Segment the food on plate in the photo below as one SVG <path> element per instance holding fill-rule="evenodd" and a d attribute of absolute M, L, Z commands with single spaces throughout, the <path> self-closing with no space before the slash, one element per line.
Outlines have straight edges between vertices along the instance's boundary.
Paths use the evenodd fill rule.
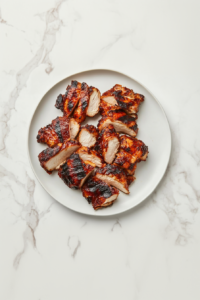
<path fill-rule="evenodd" d="M 82 84 L 79 82 L 74 80 L 70 82 L 72 84 L 67 86 L 66 92 L 64 95 L 60 94 L 57 98 L 56 102 L 55 107 L 59 109 L 68 117 L 71 115 L 78 103 L 79 102 Z"/>
<path fill-rule="evenodd" d="M 72 115 L 72 112 L 75 120 L 80 123 L 84 121 L 87 115 L 88 116 L 92 117 L 95 115 L 99 112 L 100 96 L 100 92 L 97 88 L 93 87 L 89 87 L 85 82 L 81 83 L 77 81 L 73 80 L 75 81 L 71 81 L 71 85 L 68 85 L 66 93 L 64 95 L 60 94 L 57 98 L 56 102 L 55 107 L 59 109 L 68 117 Z"/>
<path fill-rule="evenodd" d="M 80 98 L 78 104 L 78 105 L 75 109 L 73 114 L 73 118 L 78 122 L 80 123 L 84 121 L 86 117 L 88 107 L 89 103 L 89 88 L 87 84 L 86 83 L 82 83 L 81 86 Z"/>
<path fill-rule="evenodd" d="M 111 89 L 101 95 L 98 89 L 87 84 L 72 80 L 70 85 L 67 86 L 66 93 L 57 97 L 55 107 L 59 109 L 63 112 L 63 116 L 55 119 L 48 125 L 40 129 L 37 136 L 37 143 L 46 143 L 49 147 L 40 153 L 38 156 L 40 163 L 47 173 L 51 174 L 53 170 L 58 170 L 58 175 L 69 188 L 77 189 L 81 189 L 83 195 L 92 205 L 95 210 L 112 205 L 118 197 L 120 191 L 129 194 L 129 186 L 134 182 L 137 165 L 140 161 L 145 161 L 148 155 L 148 148 L 142 141 L 135 138 L 138 132 L 137 122 L 139 106 L 144 100 L 144 96 L 133 92 L 132 90 L 117 84 Z M 97 129 L 94 125 L 80 125 L 86 118 L 95 116 L 100 111 L 101 118 L 98 123 Z"/>
<path fill-rule="evenodd" d="M 64 182 L 69 187 L 75 189 L 80 189 L 81 187 L 89 176 L 92 175 L 92 174 L 95 169 L 95 164 L 89 161 L 83 161 L 80 157 L 78 153 L 73 153 L 66 161 L 65 163 L 61 165 L 58 171 L 59 176 Z"/>
<path fill-rule="evenodd" d="M 102 168 L 98 168 L 95 175 L 98 179 L 100 179 L 108 184 L 117 188 L 123 192 L 127 194 L 129 194 L 129 192 L 127 180 L 125 172 L 120 168 L 117 168 L 119 167 L 113 165 L 107 164 L 106 166 Z"/>
<path fill-rule="evenodd" d="M 130 114 L 137 113 L 139 109 L 139 105 L 144 101 L 144 97 L 143 95 L 134 93 L 133 90 L 127 88 L 122 86 L 123 85 L 116 84 L 114 87 L 107 91 L 102 94 L 101 99 L 107 102 L 112 105 L 116 105 L 119 106 L 128 113 Z"/>
<path fill-rule="evenodd" d="M 142 141 L 135 138 L 130 137 L 126 135 L 121 135 L 120 138 L 120 148 L 132 155 L 132 156 L 135 160 L 135 162 L 145 161 L 148 155 L 148 148 Z"/>
<path fill-rule="evenodd" d="M 60 143 L 55 146 L 56 147 L 50 148 L 50 147 L 42 151 L 38 156 L 40 163 L 41 167 L 45 169 L 47 173 L 51 174 L 53 170 L 54 170 L 61 164 L 74 152 L 81 146 L 78 141 L 74 140 L 71 140 L 67 141 L 63 142 L 65 143 Z"/>
<path fill-rule="evenodd" d="M 116 188 L 112 187 L 105 182 L 99 179 L 95 176 L 91 177 L 90 177 L 88 181 L 83 185 L 82 190 L 83 197 L 87 199 L 89 203 L 92 203 L 93 208 L 96 210 L 103 207 L 111 206 L 113 203 L 117 198 L 119 194 L 119 192 Z"/>
<path fill-rule="evenodd" d="M 97 140 L 99 133 L 96 127 L 92 125 L 84 125 L 86 126 L 82 126 L 79 134 L 78 139 L 82 146 L 87 147 L 93 147 L 95 144 Z"/>
<path fill-rule="evenodd" d="M 93 150 L 89 149 L 91 148 L 86 147 L 82 147 L 80 148 L 75 152 L 79 154 L 80 158 L 84 161 L 90 161 L 95 164 L 96 167 L 102 167 L 102 166 L 104 163 L 102 158 L 97 151 Z"/>
<path fill-rule="evenodd" d="M 123 116 L 118 118 L 113 117 L 109 117 L 105 116 L 101 118 L 98 124 L 98 128 L 100 132 L 102 129 L 110 124 L 114 126 L 115 130 L 120 133 L 125 133 L 130 135 L 134 137 L 137 135 L 138 129 L 137 122 L 136 124 L 135 118 L 132 117 L 128 115 Z"/>
<path fill-rule="evenodd" d="M 135 162 L 135 157 L 130 154 L 122 149 L 120 149 L 120 150 L 116 155 L 116 159 L 115 159 L 113 164 L 119 167 L 126 169 L 127 173 L 131 175 L 135 173 L 136 166 Z"/>
<path fill-rule="evenodd" d="M 101 132 L 101 144 L 102 154 L 105 162 L 109 164 L 111 164 L 113 161 L 118 150 L 120 144 L 119 141 L 119 135 L 117 134 L 113 125 L 108 125 L 107 127 L 103 128 L 103 130 Z"/>
<path fill-rule="evenodd" d="M 96 115 L 99 111 L 100 99 L 100 91 L 96 88 L 91 86 L 89 89 L 89 97 L 90 95 L 89 104 L 87 110 L 87 116 L 92 117 Z"/>
<path fill-rule="evenodd" d="M 69 119 L 68 117 L 64 116 L 62 117 L 58 117 L 52 121 L 52 123 L 42 128 L 38 131 L 37 140 L 38 143 L 44 143 L 48 145 L 49 147 L 53 147 L 59 143 L 63 143 L 65 140 L 74 139 L 77 135 L 80 129 L 80 124 L 73 119 L 73 118 Z"/>

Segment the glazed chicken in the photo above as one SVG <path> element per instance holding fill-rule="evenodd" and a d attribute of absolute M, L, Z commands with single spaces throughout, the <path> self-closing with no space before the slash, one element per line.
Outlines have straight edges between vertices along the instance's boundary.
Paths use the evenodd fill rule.
<path fill-rule="evenodd" d="M 80 157 L 78 153 L 73 153 L 67 160 L 64 164 L 61 165 L 59 170 L 58 173 L 59 176 L 69 188 L 78 189 L 83 185 L 86 180 L 93 172 L 95 168 L 95 164 L 91 162 L 87 161 L 84 162 Z"/>
<path fill-rule="evenodd" d="M 68 140 L 70 141 L 65 141 L 62 145 L 62 143 L 57 144 L 55 147 L 51 148 L 50 147 L 41 152 L 38 156 L 40 163 L 41 167 L 45 169 L 47 173 L 51 174 L 53 170 L 54 170 L 68 158 L 71 154 L 77 150 L 80 146 L 79 142 L 75 140 Z"/>
<path fill-rule="evenodd" d="M 119 135 L 117 134 L 113 125 L 108 125 L 107 127 L 103 128 L 103 130 L 101 132 L 101 147 L 102 153 L 104 160 L 106 163 L 111 164 L 113 161 L 118 150 L 120 144 L 119 141 Z"/>
<path fill-rule="evenodd" d="M 105 167 L 97 169 L 95 176 L 108 184 L 117 188 L 123 192 L 127 194 L 129 194 L 129 192 L 127 180 L 125 172 L 120 168 L 116 166 L 108 164 Z"/>
<path fill-rule="evenodd" d="M 129 89 L 118 84 L 117 83 L 114 87 L 102 94 L 102 95 L 101 99 L 107 102 L 112 105 L 116 105 L 119 106 L 129 114 L 136 113 L 138 112 L 140 103 L 144 101 L 144 97 L 143 95 L 134 93 L 133 90 Z"/>
<path fill-rule="evenodd" d="M 95 176 L 91 178 L 83 185 L 82 190 L 83 196 L 87 199 L 89 203 L 92 203 L 93 208 L 96 210 L 100 208 L 109 206 L 113 204 L 113 203 L 117 198 L 119 194 L 119 192 L 116 188 L 112 187 L 105 182 L 99 179 Z"/>
<path fill-rule="evenodd" d="M 65 116 L 63 117 L 58 117 L 52 121 L 52 123 L 42 128 L 38 131 L 37 140 L 38 143 L 44 143 L 48 145 L 49 147 L 53 147 L 59 143 L 63 143 L 65 140 L 74 139 L 77 135 L 80 129 L 80 124 L 76 122 L 73 118 L 70 119 Z"/>
<path fill-rule="evenodd" d="M 108 116 L 110 117 L 106 116 L 102 117 L 100 121 L 98 123 L 98 128 L 100 132 L 102 129 L 110 124 L 113 125 L 116 131 L 116 132 L 129 134 L 130 135 L 134 137 L 137 135 L 138 129 L 137 124 L 134 117 L 132 117 L 128 115 L 124 115 L 120 117 L 118 116 L 116 117 L 115 115 L 114 117 Z"/>
<path fill-rule="evenodd" d="M 90 99 L 89 92 L 89 88 L 87 84 L 86 83 L 82 83 L 81 86 L 80 98 L 77 106 L 74 111 L 73 117 L 76 121 L 80 123 L 84 121 L 86 117 L 88 107 L 89 103 L 89 97 Z"/>
<path fill-rule="evenodd" d="M 133 175 L 135 173 L 136 165 L 136 161 L 134 156 L 127 152 L 122 149 L 120 149 L 120 150 L 117 154 L 113 164 L 119 167 L 126 169 L 127 173 L 131 175 Z"/>
<path fill-rule="evenodd" d="M 130 137 L 126 135 L 121 135 L 120 138 L 120 148 L 130 154 L 131 154 L 134 159 L 134 163 L 142 161 L 145 161 L 148 155 L 148 148 L 142 141 L 135 138 Z"/>
<path fill-rule="evenodd" d="M 92 117 L 96 115 L 99 111 L 100 99 L 100 91 L 96 88 L 91 86 L 89 89 L 89 95 L 90 99 L 89 100 L 89 104 L 87 110 L 87 116 Z"/>
<path fill-rule="evenodd" d="M 87 147 L 82 147 L 80 148 L 75 152 L 78 153 L 81 159 L 85 162 L 85 161 L 89 161 L 95 164 L 95 166 L 100 167 L 102 167 L 103 163 L 103 161 L 101 157 L 98 153 L 98 152 Z"/>
<path fill-rule="evenodd" d="M 112 116 L 110 117 L 114 116 L 116 117 L 125 116 L 126 114 L 126 113 L 121 107 L 116 105 L 112 105 L 107 102 L 103 100 L 101 100 L 100 103 L 99 110 L 101 115 L 104 116 Z M 137 117 L 137 114 L 134 113 L 130 114 L 130 115 L 135 118 L 136 121 Z"/>
<path fill-rule="evenodd" d="M 61 109 L 62 112 L 63 110 L 64 116 L 65 114 L 68 118 L 71 115 L 78 103 L 80 98 L 82 85 L 80 82 L 75 81 L 71 81 L 71 85 L 68 85 L 67 90 L 66 88 L 66 93 L 63 95 L 60 94 L 57 98 L 55 106 L 56 108 Z"/>
<path fill-rule="evenodd" d="M 87 126 L 82 126 L 79 134 L 78 139 L 82 146 L 86 147 L 90 147 L 89 148 L 94 146 L 97 140 L 99 133 L 96 127 L 92 125 L 85 125 Z"/>

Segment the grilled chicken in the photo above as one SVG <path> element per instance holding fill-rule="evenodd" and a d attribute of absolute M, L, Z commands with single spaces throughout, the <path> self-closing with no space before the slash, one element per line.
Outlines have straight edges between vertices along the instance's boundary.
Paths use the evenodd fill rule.
<path fill-rule="evenodd" d="M 73 117 L 76 121 L 80 123 L 84 121 L 86 117 L 88 107 L 89 103 L 90 96 L 89 95 L 89 88 L 87 84 L 86 83 L 82 83 L 81 88 L 80 97 L 80 101 L 79 99 L 78 105 L 75 109 L 73 116 Z"/>
<path fill-rule="evenodd" d="M 134 163 L 142 161 L 145 161 L 148 155 L 148 148 L 142 141 L 135 138 L 130 137 L 126 135 L 121 135 L 120 138 L 120 148 L 127 152 L 127 153 L 131 154 L 134 159 Z"/>
<path fill-rule="evenodd" d="M 100 91 L 96 88 L 91 86 L 89 89 L 89 97 L 90 95 L 89 104 L 87 110 L 87 116 L 92 117 L 96 115 L 99 111 L 100 99 Z"/>
<path fill-rule="evenodd" d="M 49 147 L 53 147 L 59 143 L 63 143 L 65 140 L 74 139 L 78 133 L 80 129 L 80 124 L 76 122 L 73 118 L 70 119 L 65 116 L 63 117 L 58 117 L 52 121 L 52 123 L 42 128 L 38 131 L 37 140 L 38 143 L 44 143 L 48 145 Z"/>
<path fill-rule="evenodd" d="M 63 95 L 60 94 L 57 98 L 55 106 L 57 108 L 62 110 L 64 114 L 65 115 L 68 117 L 71 115 L 77 105 L 79 101 L 81 92 L 82 84 L 79 82 L 75 81 L 71 81 L 71 85 L 68 85 L 67 90 L 66 88 L 66 93 Z"/>
<path fill-rule="evenodd" d="M 89 203 L 92 203 L 94 209 L 96 210 L 100 208 L 112 205 L 115 200 L 117 199 L 119 192 L 116 188 L 112 187 L 105 182 L 99 179 L 95 176 L 91 178 L 83 185 L 82 190 L 83 196 L 87 199 Z"/>
<path fill-rule="evenodd" d="M 135 180 L 136 179 L 134 175 L 127 174 L 127 176 L 126 174 L 128 186 L 130 186 Z"/>
<path fill-rule="evenodd" d="M 97 140 L 98 136 L 98 131 L 95 126 L 91 125 L 81 126 L 81 130 L 79 134 L 78 139 L 82 146 L 86 147 L 90 147 L 89 148 L 94 146 Z"/>
<path fill-rule="evenodd" d="M 103 100 L 101 100 L 100 103 L 99 110 L 101 115 L 104 116 L 115 116 L 113 115 L 118 116 L 116 115 L 120 116 L 118 117 L 126 115 L 126 113 L 127 113 L 136 119 L 137 119 L 137 114 L 135 113 L 129 113 L 124 111 L 121 107 L 116 105 L 112 105 L 107 102 Z"/>
<path fill-rule="evenodd" d="M 95 168 L 95 164 L 91 162 L 87 161 L 84 162 L 80 157 L 78 153 L 73 153 L 67 160 L 64 164 L 61 165 L 59 170 L 58 173 L 59 176 L 69 188 L 78 189 L 83 185 L 87 178 L 91 175 Z"/>
<path fill-rule="evenodd" d="M 102 154 L 105 162 L 109 164 L 111 164 L 113 161 L 118 150 L 120 144 L 119 141 L 119 136 L 116 132 L 113 125 L 109 125 L 103 129 L 101 133 L 101 144 Z"/>
<path fill-rule="evenodd" d="M 138 131 L 137 124 L 135 120 L 136 119 L 130 116 L 126 115 L 125 116 L 117 117 L 118 118 L 113 117 L 109 117 L 105 116 L 99 121 L 98 126 L 99 131 L 103 130 L 102 129 L 110 124 L 112 124 L 117 132 L 121 133 L 125 133 L 130 135 L 134 137 L 136 136 Z"/>
<path fill-rule="evenodd" d="M 113 164 L 119 167 L 126 169 L 126 171 L 129 173 L 127 174 L 133 175 L 135 173 L 136 165 L 136 161 L 134 156 L 127 152 L 122 149 L 120 149 L 120 150 L 117 154 Z"/>
<path fill-rule="evenodd" d="M 103 163 L 103 161 L 101 157 L 98 153 L 98 152 L 87 147 L 82 147 L 80 148 L 75 152 L 79 154 L 80 158 L 84 161 L 89 161 L 95 164 L 95 166 L 100 167 L 102 167 Z"/>
<path fill-rule="evenodd" d="M 103 93 L 101 99 L 107 102 L 112 105 L 116 105 L 119 106 L 129 114 L 136 113 L 138 112 L 140 103 L 144 101 L 144 97 L 143 95 L 134 93 L 133 90 L 127 88 L 120 85 L 116 84 L 113 88 Z"/>
<path fill-rule="evenodd" d="M 108 184 L 117 188 L 123 192 L 127 194 L 129 194 L 129 192 L 127 180 L 125 172 L 120 168 L 119 168 L 116 166 L 108 164 L 105 167 L 97 169 L 96 174 L 95 176 Z"/>
<path fill-rule="evenodd" d="M 68 158 L 71 154 L 77 150 L 80 146 L 79 142 L 75 140 L 68 140 L 70 141 L 65 141 L 62 145 L 62 143 L 57 144 L 55 147 L 51 148 L 50 147 L 41 152 L 38 156 L 40 163 L 40 164 L 47 172 L 47 173 L 51 174 L 53 170 Z"/>

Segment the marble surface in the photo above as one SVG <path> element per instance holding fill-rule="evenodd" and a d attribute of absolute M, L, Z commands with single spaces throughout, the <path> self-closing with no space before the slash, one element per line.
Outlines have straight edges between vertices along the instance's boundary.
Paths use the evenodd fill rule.
<path fill-rule="evenodd" d="M 196 0 L 186 1 L 177 0 L 173 1 L 97 0 L 56 1 L 52 0 L 0 0 L 0 34 L 1 38 L 0 57 L 0 243 L 0 299 L 5 300 L 80 300 L 124 299 L 129 300 L 200 300 L 200 209 L 200 124 L 199 120 L 200 102 L 200 62 L 199 58 L 200 48 L 200 2 Z M 76 72 L 97 67 L 114 69 L 128 74 L 144 84 L 159 99 L 167 114 L 171 126 L 173 147 L 169 167 L 163 180 L 153 194 L 138 207 L 118 216 L 105 218 L 90 217 L 73 212 L 62 206 L 49 196 L 36 180 L 28 162 L 27 153 L 27 133 L 29 120 L 34 108 L 42 95 L 59 80 Z"/>

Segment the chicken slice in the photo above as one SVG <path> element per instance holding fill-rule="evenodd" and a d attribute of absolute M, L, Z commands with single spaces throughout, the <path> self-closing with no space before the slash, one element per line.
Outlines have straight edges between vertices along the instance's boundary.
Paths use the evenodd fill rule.
<path fill-rule="evenodd" d="M 98 128 L 100 132 L 102 129 L 110 124 L 114 126 L 115 130 L 120 133 L 125 133 L 130 135 L 134 137 L 137 135 L 138 129 L 137 124 L 135 120 L 136 119 L 130 116 L 126 115 L 116 119 L 116 118 L 113 117 L 109 117 L 105 116 L 101 118 L 98 124 Z"/>
<path fill-rule="evenodd" d="M 126 113 L 127 113 L 136 119 L 138 117 L 136 113 L 129 113 L 122 109 L 120 106 L 116 105 L 112 105 L 107 102 L 103 100 L 101 100 L 99 110 L 100 108 L 100 114 L 103 116 L 109 116 L 114 117 L 112 116 L 118 117 L 126 115 Z"/>
<path fill-rule="evenodd" d="M 66 92 L 64 95 L 60 94 L 57 98 L 55 106 L 57 108 L 62 110 L 64 114 L 65 115 L 68 117 L 71 115 L 78 103 L 80 98 L 81 92 L 81 88 L 82 84 L 79 82 L 75 81 L 71 81 L 71 85 L 68 85 Z"/>
<path fill-rule="evenodd" d="M 128 174 L 126 175 L 127 179 L 128 186 L 129 186 L 135 181 L 136 177 L 133 175 Z"/>
<path fill-rule="evenodd" d="M 95 176 L 91 177 L 93 178 L 89 178 L 89 180 L 83 185 L 82 190 L 83 196 L 87 199 L 89 203 L 92 203 L 93 208 L 96 210 L 103 207 L 111 206 L 113 203 L 117 198 L 119 194 L 119 192 L 116 188 L 112 187 L 105 182 L 99 179 Z"/>
<path fill-rule="evenodd" d="M 74 111 L 73 117 L 76 121 L 80 123 L 84 121 L 86 117 L 88 107 L 89 103 L 90 96 L 89 95 L 89 88 L 87 84 L 86 83 L 82 83 L 81 86 L 80 98 L 77 106 Z"/>
<path fill-rule="evenodd" d="M 50 148 L 50 147 L 41 152 L 38 156 L 40 163 L 41 167 L 45 169 L 47 172 L 47 173 L 51 174 L 53 170 L 55 170 L 57 166 L 58 166 L 68 158 L 71 154 L 77 150 L 80 146 L 79 142 L 75 140 L 71 140 L 69 141 L 65 141 L 62 145 L 62 143 L 57 144 L 54 148 Z"/>
<path fill-rule="evenodd" d="M 127 152 L 122 149 L 120 149 L 120 150 L 117 154 L 113 164 L 119 167 L 126 169 L 126 171 L 129 173 L 127 174 L 133 175 L 135 173 L 136 165 L 136 160 L 134 156 Z"/>
<path fill-rule="evenodd" d="M 52 123 L 42 128 L 38 131 L 37 140 L 38 143 L 44 143 L 48 145 L 49 147 L 53 147 L 59 143 L 63 143 L 65 140 L 74 139 L 77 135 L 80 129 L 80 124 L 76 122 L 73 118 L 69 119 L 69 118 L 65 116 L 63 117 L 58 117 L 52 121 Z"/>
<path fill-rule="evenodd" d="M 130 137 L 126 135 L 121 135 L 120 138 L 120 148 L 127 152 L 127 153 L 131 154 L 135 161 L 136 162 L 145 161 L 148 155 L 148 148 L 142 141 L 135 138 Z"/>
<path fill-rule="evenodd" d="M 129 192 L 127 180 L 125 172 L 120 168 L 119 168 L 116 166 L 108 164 L 105 167 L 97 169 L 95 176 L 108 184 L 117 188 L 123 192 L 127 194 L 129 194 Z"/>
<path fill-rule="evenodd" d="M 80 157 L 83 161 L 90 161 L 96 165 L 94 166 L 101 167 L 102 167 L 103 163 L 103 161 L 101 157 L 98 153 L 98 152 L 87 147 L 82 147 L 78 149 L 76 153 L 78 153 Z"/>
<path fill-rule="evenodd" d="M 119 106 L 129 114 L 136 113 L 138 112 L 140 103 L 144 101 L 144 97 L 143 95 L 134 93 L 133 90 L 127 88 L 117 84 L 114 87 L 102 94 L 102 95 L 101 99 L 107 102 L 112 105 L 116 105 Z"/>
<path fill-rule="evenodd" d="M 106 163 L 111 164 L 113 161 L 118 150 L 120 144 L 119 141 L 119 135 L 117 134 L 113 125 L 108 125 L 107 127 L 103 128 L 103 130 L 101 132 L 101 147 L 102 153 L 104 160 Z"/>
<path fill-rule="evenodd" d="M 87 116 L 92 117 L 96 115 L 99 111 L 100 97 L 100 91 L 96 88 L 91 86 L 89 89 L 89 93 L 90 97 L 89 103 L 87 111 Z"/>
<path fill-rule="evenodd" d="M 68 187 L 75 189 L 79 189 L 83 185 L 86 180 L 93 172 L 95 168 L 95 164 L 91 162 L 87 161 L 84 162 L 80 157 L 78 153 L 73 153 L 67 160 L 64 164 L 62 164 L 58 172 L 59 177 L 61 178 Z"/>
<path fill-rule="evenodd" d="M 82 146 L 86 147 L 90 147 L 89 148 L 94 146 L 97 140 L 98 136 L 98 131 L 96 127 L 92 125 L 81 126 L 81 130 L 79 134 L 78 139 Z"/>

